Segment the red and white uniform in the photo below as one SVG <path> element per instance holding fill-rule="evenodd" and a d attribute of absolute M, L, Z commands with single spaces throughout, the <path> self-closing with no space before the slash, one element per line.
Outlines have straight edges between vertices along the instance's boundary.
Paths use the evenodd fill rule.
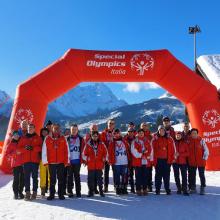
<path fill-rule="evenodd" d="M 85 162 L 88 167 L 88 170 L 102 170 L 104 167 L 105 162 L 108 160 L 108 154 L 107 149 L 104 143 L 100 141 L 95 142 L 92 140 L 90 140 L 85 146 L 82 155 L 83 161 Z"/>
<path fill-rule="evenodd" d="M 132 164 L 135 168 L 135 166 L 141 166 L 143 165 L 150 166 L 150 162 L 152 158 L 151 159 L 152 152 L 152 148 L 150 144 L 150 142 L 143 138 L 136 137 L 132 143 L 131 146 L 132 162 Z"/>
<path fill-rule="evenodd" d="M 129 151 L 129 147 L 128 143 L 122 140 L 122 138 L 118 139 L 114 139 L 113 142 L 110 143 L 108 151 L 109 153 L 109 163 L 113 165 L 128 165 L 128 163 L 130 155 Z"/>
<path fill-rule="evenodd" d="M 207 160 L 209 155 L 209 151 L 207 146 L 204 140 L 200 137 L 199 137 L 196 139 L 191 138 L 189 144 L 189 159 L 188 161 L 190 166 L 197 167 L 205 167 L 206 163 L 206 159 Z"/>
<path fill-rule="evenodd" d="M 57 137 L 50 136 L 48 135 L 45 139 L 43 144 L 42 155 L 42 162 L 44 165 L 49 164 L 59 164 L 63 163 L 64 165 L 68 165 L 69 163 L 69 159 L 70 157 L 68 145 L 66 138 L 63 136 L 62 135 Z"/>

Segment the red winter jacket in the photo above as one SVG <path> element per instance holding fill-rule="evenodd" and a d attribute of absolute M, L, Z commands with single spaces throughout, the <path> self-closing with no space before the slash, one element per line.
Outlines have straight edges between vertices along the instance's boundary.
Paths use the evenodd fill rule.
<path fill-rule="evenodd" d="M 108 149 L 109 157 L 109 162 L 112 166 L 113 165 L 116 163 L 115 148 L 115 144 L 117 140 L 115 138 L 110 144 Z M 118 139 L 119 142 L 121 140 L 123 143 L 126 149 L 126 152 L 128 163 L 130 159 L 130 152 L 128 143 L 121 138 L 122 139 Z"/>
<path fill-rule="evenodd" d="M 42 155 L 42 161 L 44 165 L 49 164 L 64 164 L 66 167 L 69 163 L 69 150 L 67 141 L 65 137 L 63 136 L 62 135 L 55 138 L 55 137 L 48 135 L 45 139 L 43 144 Z"/>
<path fill-rule="evenodd" d="M 17 167 L 23 165 L 23 158 L 21 152 L 20 150 L 19 152 L 18 146 L 18 142 L 13 140 L 12 140 L 7 147 L 6 153 L 6 157 L 11 159 L 11 166 L 12 168 Z M 17 153 L 20 152 L 20 154 Z"/>
<path fill-rule="evenodd" d="M 85 147 L 82 154 L 83 162 L 84 160 L 87 166 L 88 166 L 88 170 L 102 170 L 104 167 L 105 162 L 108 160 L 108 154 L 107 149 L 104 143 L 100 141 L 97 142 L 97 145 L 94 144 L 93 140 L 90 140 L 85 146 Z M 97 146 L 97 151 L 93 150 L 95 149 L 95 146 Z"/>
<path fill-rule="evenodd" d="M 154 164 L 156 167 L 157 161 L 157 159 L 167 159 L 167 163 L 170 164 L 172 164 L 175 158 L 175 153 L 176 149 L 175 148 L 175 144 L 172 138 L 168 136 L 169 137 L 163 137 L 156 135 L 155 135 L 151 143 L 153 148 L 154 158 Z"/>
<path fill-rule="evenodd" d="M 40 163 L 41 158 L 40 154 L 42 150 L 42 138 L 35 133 L 33 134 L 28 134 L 24 136 L 21 137 L 19 142 L 18 143 L 18 149 L 21 151 L 23 159 L 23 163 L 27 163 L 29 162 L 36 163 Z M 27 146 L 31 146 L 34 148 L 31 150 L 27 150 L 25 147 Z"/>
<path fill-rule="evenodd" d="M 189 164 L 190 166 L 199 167 L 205 167 L 206 163 L 206 159 L 207 160 L 209 155 L 209 151 L 207 146 L 204 140 L 203 141 L 201 137 L 196 138 L 198 139 L 192 139 L 191 137 L 189 144 Z"/>
<path fill-rule="evenodd" d="M 187 159 L 189 155 L 189 145 L 183 140 L 177 141 L 176 139 L 175 144 L 176 148 L 176 152 L 179 154 L 176 160 L 175 159 L 175 163 L 180 164 L 187 164 Z"/>
<path fill-rule="evenodd" d="M 150 166 L 151 165 L 150 161 L 152 158 L 151 159 L 152 148 L 150 142 L 143 138 L 143 139 L 136 137 L 134 141 L 132 142 L 131 146 L 132 162 L 132 166 L 137 167 L 138 167 L 142 166 L 142 160 L 146 160 L 146 166 Z"/>

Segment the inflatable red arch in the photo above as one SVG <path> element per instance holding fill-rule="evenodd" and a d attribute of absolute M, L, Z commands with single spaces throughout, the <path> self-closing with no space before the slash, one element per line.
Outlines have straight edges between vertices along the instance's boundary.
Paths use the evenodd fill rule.
<path fill-rule="evenodd" d="M 220 170 L 220 108 L 220 104 L 216 87 L 199 76 L 175 58 L 168 50 L 146 51 L 97 51 L 70 49 L 65 54 L 65 55 L 48 67 L 18 86 L 11 116 L 3 148 L 3 152 L 1 162 L 1 168 L 5 173 L 10 172 L 10 166 L 9 162 L 5 156 L 5 154 L 11 131 L 18 128 L 21 120 L 27 118 L 30 122 L 35 124 L 38 132 L 43 125 L 45 118 L 48 104 L 81 82 L 155 82 L 182 101 L 186 105 L 192 126 L 198 128 L 200 134 L 206 141 L 210 150 L 210 156 L 207 165 L 207 170 Z"/>

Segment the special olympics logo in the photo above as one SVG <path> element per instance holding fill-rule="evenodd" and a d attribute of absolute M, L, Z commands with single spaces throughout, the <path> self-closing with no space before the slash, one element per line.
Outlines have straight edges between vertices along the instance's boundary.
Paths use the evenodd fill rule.
<path fill-rule="evenodd" d="M 26 120 L 29 122 L 27 123 L 32 123 L 32 122 L 34 118 L 32 111 L 29 109 L 21 109 L 23 108 L 20 109 L 16 112 L 14 120 L 19 124 L 24 120 Z"/>
<path fill-rule="evenodd" d="M 148 70 L 153 68 L 154 66 L 154 61 L 153 57 L 146 53 L 142 53 L 144 54 L 136 54 L 132 57 L 130 62 L 131 64 L 131 68 L 134 69 L 139 72 L 138 75 L 144 75 L 144 71 L 148 71 Z"/>
<path fill-rule="evenodd" d="M 208 110 L 204 112 L 202 119 L 203 123 L 206 125 L 206 124 L 212 127 L 212 128 L 216 128 L 215 127 L 220 121 L 220 114 L 216 111 L 218 110 L 213 109 L 212 110 Z"/>

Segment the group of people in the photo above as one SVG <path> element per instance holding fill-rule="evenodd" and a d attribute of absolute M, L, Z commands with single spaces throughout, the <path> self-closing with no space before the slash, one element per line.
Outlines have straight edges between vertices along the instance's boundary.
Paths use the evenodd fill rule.
<path fill-rule="evenodd" d="M 109 190 L 109 173 L 111 167 L 113 172 L 113 182 L 115 193 L 118 195 L 128 194 L 128 187 L 130 184 L 130 192 L 135 193 L 139 196 L 144 196 L 153 191 L 153 169 L 155 169 L 155 194 L 160 196 L 162 181 L 167 195 L 171 195 L 170 184 L 170 177 L 171 167 L 173 167 L 174 176 L 177 189 L 177 194 L 189 195 L 197 192 L 196 187 L 196 174 L 198 169 L 201 184 L 199 193 L 204 196 L 206 187 L 205 170 L 206 161 L 208 158 L 209 152 L 206 144 L 198 134 L 198 130 L 195 127 L 190 130 L 190 126 L 188 122 L 184 123 L 183 131 L 175 131 L 171 125 L 169 117 L 163 117 L 163 125 L 159 126 L 157 132 L 152 134 L 147 123 L 143 122 L 136 131 L 133 121 L 129 123 L 127 133 L 123 136 L 121 131 L 115 127 L 115 121 L 111 118 L 107 123 L 107 128 L 103 131 L 99 133 L 97 124 L 92 125 L 88 134 L 83 137 L 79 134 L 78 125 L 73 123 L 69 128 L 62 132 L 59 124 L 48 121 L 44 128 L 42 128 L 39 135 L 36 133 L 34 124 L 29 124 L 26 120 L 22 121 L 19 130 L 13 132 L 10 143 L 8 145 L 6 153 L 11 162 L 13 170 L 13 185 L 14 199 L 24 199 L 27 201 L 36 199 L 38 187 L 38 172 L 40 169 L 40 180 L 41 196 L 45 198 L 45 194 L 49 189 L 49 195 L 46 200 L 54 200 L 56 191 L 55 185 L 58 181 L 58 198 L 64 200 L 67 194 L 70 198 L 74 196 L 73 189 L 75 184 L 76 197 L 81 197 L 81 184 L 80 173 L 81 165 L 84 164 L 88 169 L 88 175 L 87 179 L 88 187 L 88 198 L 98 194 L 103 198 Z M 31 193 L 30 184 L 31 178 L 33 188 Z M 25 195 L 22 193 L 25 186 Z M 182 180 L 180 182 L 180 172 Z"/>

